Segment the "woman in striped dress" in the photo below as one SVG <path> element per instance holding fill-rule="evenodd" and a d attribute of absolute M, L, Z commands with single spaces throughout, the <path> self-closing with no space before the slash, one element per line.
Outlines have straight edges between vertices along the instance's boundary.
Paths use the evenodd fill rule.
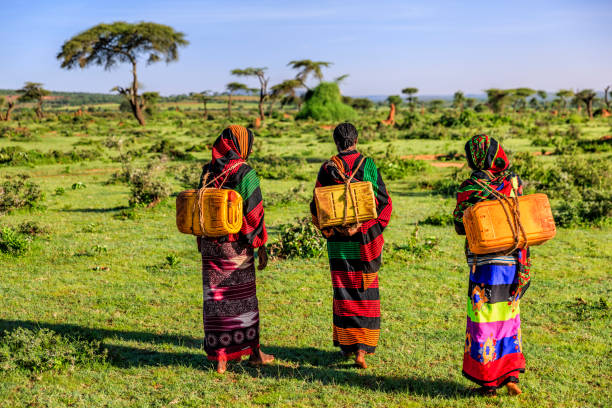
<path fill-rule="evenodd" d="M 250 355 L 251 364 L 267 364 L 275 358 L 260 351 L 259 338 L 259 318 L 254 259 L 254 248 L 258 248 L 259 264 L 257 269 L 262 270 L 268 264 L 265 246 L 267 235 L 264 219 L 264 211 L 258 177 L 255 172 L 245 161 L 251 152 L 253 141 L 253 133 L 242 126 L 232 125 L 224 130 L 212 147 L 212 161 L 204 166 L 199 187 L 205 186 L 236 190 L 243 199 L 243 223 L 240 233 L 218 238 L 198 237 L 198 245 L 202 258 L 202 277 L 203 281 L 205 349 L 209 360 L 217 361 L 217 372 L 225 373 L 227 360 L 239 359 L 244 355 Z"/>
<path fill-rule="evenodd" d="M 366 369 L 365 354 L 374 354 L 378 342 L 380 329 L 380 302 L 378 284 L 378 271 L 382 263 L 383 231 L 388 224 L 392 209 L 392 203 L 380 174 L 372 159 L 366 158 L 355 150 L 358 136 L 356 128 L 351 123 L 343 123 L 335 128 L 333 135 L 339 154 L 321 166 L 316 183 L 316 187 L 335 185 L 343 183 L 339 170 L 349 177 L 354 175 L 354 181 L 368 181 L 372 183 L 376 199 L 378 218 L 356 225 L 345 227 L 324 228 L 322 232 L 327 239 L 329 260 L 333 290 L 333 344 L 339 347 L 344 355 L 355 355 L 355 364 Z M 314 200 L 310 203 L 313 222 L 318 227 L 317 209 Z"/>
<path fill-rule="evenodd" d="M 466 250 L 467 262 L 470 269 L 467 305 L 467 324 L 463 362 L 463 375 L 481 386 L 477 391 L 486 395 L 495 395 L 498 388 L 506 386 L 510 394 L 517 395 L 522 392 L 518 386 L 519 374 L 525 371 L 525 361 L 522 351 L 519 305 L 521 298 L 529 286 L 529 253 L 527 249 L 516 250 L 510 254 L 498 253 L 482 255 L 476 255 L 470 252 L 466 241 Z M 462 183 L 457 194 L 457 205 L 454 211 L 455 228 L 458 234 L 465 235 L 463 220 L 464 211 L 469 207 L 481 201 L 495 199 L 490 188 L 508 197 L 522 195 L 522 183 L 519 177 L 508 170 L 509 162 L 503 149 L 496 140 L 486 135 L 476 135 L 467 142 L 465 148 L 468 164 L 473 171 L 469 179 Z"/>

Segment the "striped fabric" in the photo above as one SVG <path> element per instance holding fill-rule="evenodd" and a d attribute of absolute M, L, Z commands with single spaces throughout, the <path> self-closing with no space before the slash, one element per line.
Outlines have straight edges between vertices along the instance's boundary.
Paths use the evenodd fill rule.
<path fill-rule="evenodd" d="M 327 245 L 333 291 L 333 343 L 346 353 L 362 350 L 373 354 L 377 346 L 380 332 L 380 309 L 378 273 L 382 260 L 382 250 L 384 242 L 382 233 L 389 221 L 392 208 L 391 200 L 387 193 L 384 183 L 373 161 L 369 157 L 355 174 L 356 181 L 371 181 L 375 194 L 379 218 L 362 224 L 359 232 L 350 238 L 333 232 L 327 239 Z M 362 157 L 356 150 L 335 156 L 335 162 L 340 163 L 347 175 L 351 176 Z M 327 186 L 341 183 L 341 178 L 334 168 L 325 163 L 321 168 L 315 186 Z M 317 216 L 314 199 L 310 206 L 314 221 Z"/>
<path fill-rule="evenodd" d="M 202 239 L 200 246 L 202 261 L 203 299 L 204 309 L 203 318 L 205 337 L 205 349 L 209 360 L 217 361 L 221 359 L 229 360 L 238 359 L 244 355 L 250 355 L 259 348 L 259 319 L 258 302 L 256 294 L 255 269 L 254 265 L 253 248 L 237 242 L 229 242 L 221 243 L 214 239 Z"/>
<path fill-rule="evenodd" d="M 264 212 L 259 180 L 254 170 L 245 162 L 251 151 L 254 135 L 244 127 L 233 125 L 224 130 L 213 145 L 211 161 L 203 167 L 199 188 L 202 188 L 204 180 L 212 180 L 221 175 L 211 187 L 236 190 L 243 197 L 243 224 L 240 233 L 213 239 L 198 237 L 198 245 L 202 255 L 202 268 L 204 313 L 205 349 L 209 359 L 214 360 L 224 359 L 229 360 L 239 358 L 254 351 L 259 348 L 259 315 L 256 288 L 253 249 L 260 247 L 267 242 L 267 234 L 264 219 Z M 227 179 L 223 173 L 229 168 L 234 168 L 227 172 Z"/>

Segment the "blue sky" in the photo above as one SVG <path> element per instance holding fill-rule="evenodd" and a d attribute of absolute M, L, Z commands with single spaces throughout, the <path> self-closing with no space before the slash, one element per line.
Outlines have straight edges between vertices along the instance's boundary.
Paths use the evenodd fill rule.
<path fill-rule="evenodd" d="M 343 93 L 349 95 L 393 94 L 408 86 L 416 86 L 422 94 L 450 94 L 459 88 L 467 93 L 479 93 L 488 88 L 525 86 L 552 91 L 562 88 L 601 88 L 612 82 L 612 55 L 609 44 L 612 1 L 383 1 L 197 1 L 193 0 L 145 1 L 5 0 L 0 11 L 0 89 L 15 89 L 27 81 L 43 82 L 49 90 L 108 92 L 114 85 L 127 85 L 130 78 L 129 66 L 121 65 L 109 72 L 96 68 L 69 71 L 61 70 L 55 56 L 66 39 L 100 22 L 127 21 L 150 21 L 167 24 L 185 33 L 191 45 L 180 50 L 180 61 L 170 64 L 160 63 L 147 67 L 142 64 L 139 77 L 145 89 L 168 95 L 208 89 L 222 91 L 225 84 L 235 79 L 228 74 L 231 69 L 252 66 L 268 66 L 272 84 L 295 75 L 286 65 L 289 60 L 307 58 L 335 63 L 325 74 L 330 79 L 346 73 L 350 75 L 342 84 Z"/>

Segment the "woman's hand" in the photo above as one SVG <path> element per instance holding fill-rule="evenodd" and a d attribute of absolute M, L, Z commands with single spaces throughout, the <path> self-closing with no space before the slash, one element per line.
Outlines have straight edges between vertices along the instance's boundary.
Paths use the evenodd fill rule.
<path fill-rule="evenodd" d="M 258 249 L 258 267 L 257 269 L 261 271 L 262 270 L 266 268 L 268 261 L 268 257 L 266 248 L 265 244 Z"/>

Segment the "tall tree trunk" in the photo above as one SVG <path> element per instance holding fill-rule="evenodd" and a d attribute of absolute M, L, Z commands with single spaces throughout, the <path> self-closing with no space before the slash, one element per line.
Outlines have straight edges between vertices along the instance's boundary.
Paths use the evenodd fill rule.
<path fill-rule="evenodd" d="M 259 105 L 258 103 L 259 112 L 259 116 L 261 121 L 263 122 L 265 118 L 264 110 L 263 107 L 264 97 L 260 96 Z"/>
<path fill-rule="evenodd" d="M 141 126 L 145 126 L 146 122 L 142 110 L 142 106 L 139 100 L 138 92 L 137 71 L 136 61 L 132 59 L 132 63 L 133 67 L 132 69 L 133 77 L 133 81 L 130 94 L 130 103 L 134 116 Z"/>
<path fill-rule="evenodd" d="M 589 118 L 589 119 L 593 119 L 593 109 L 592 111 L 593 104 L 593 100 L 591 99 L 590 98 L 586 104 L 587 110 L 587 111 Z"/>
<path fill-rule="evenodd" d="M 231 110 L 232 94 L 233 93 L 229 93 L 228 98 L 228 118 L 231 118 L 232 114 Z"/>
<path fill-rule="evenodd" d="M 607 109 L 610 109 L 609 98 L 608 100 L 610 86 L 607 86 L 604 91 L 604 101 Z"/>
<path fill-rule="evenodd" d="M 36 115 L 39 120 L 43 119 L 42 103 L 42 99 L 38 101 L 36 109 Z"/>
<path fill-rule="evenodd" d="M 204 106 L 204 118 L 206 118 L 207 120 L 208 116 L 207 103 L 206 101 L 203 102 Z"/>
<path fill-rule="evenodd" d="M 5 121 L 10 121 L 11 119 L 12 110 L 14 109 L 15 103 L 10 101 L 9 101 L 7 105 L 7 109 L 6 114 L 4 118 Z"/>

